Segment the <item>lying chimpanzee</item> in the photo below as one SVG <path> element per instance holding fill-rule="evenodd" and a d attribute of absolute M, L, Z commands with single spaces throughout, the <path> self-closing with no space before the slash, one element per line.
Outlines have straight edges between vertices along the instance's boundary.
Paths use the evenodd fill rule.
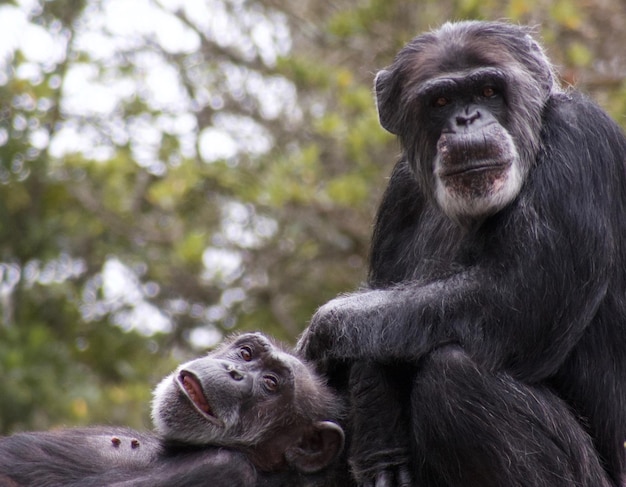
<path fill-rule="evenodd" d="M 207 356 L 185 363 L 160 383 L 154 391 L 153 416 L 157 434 L 116 427 L 100 427 L 17 434 L 0 440 L 0 487 L 46 487 L 145 486 L 156 487 L 197 486 L 226 487 L 314 485 L 323 478 L 323 469 L 333 462 L 342 449 L 344 436 L 340 426 L 328 420 L 339 417 L 338 401 L 302 361 L 273 344 L 261 334 L 249 333 L 231 339 Z"/>

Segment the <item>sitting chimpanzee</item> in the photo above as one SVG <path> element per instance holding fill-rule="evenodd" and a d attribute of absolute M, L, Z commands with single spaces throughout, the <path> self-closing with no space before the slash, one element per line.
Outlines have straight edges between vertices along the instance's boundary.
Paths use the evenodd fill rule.
<path fill-rule="evenodd" d="M 351 392 L 353 408 L 350 462 L 360 486 L 477 487 L 603 487 L 623 485 L 626 473 L 626 137 L 618 125 L 586 97 L 559 87 L 548 59 L 527 28 L 500 22 L 459 22 L 414 38 L 376 78 L 375 91 L 381 126 L 398 136 L 403 149 L 379 209 L 372 244 L 368 289 L 330 301 L 317 312 L 299 345 L 305 356 L 325 366 L 330 381 Z"/>
<path fill-rule="evenodd" d="M 303 362 L 257 333 L 248 333 L 231 339 L 207 356 L 183 364 L 157 386 L 154 393 L 153 414 L 157 434 L 139 432 L 127 428 L 101 427 L 17 434 L 0 440 L 0 487 L 7 487 L 142 487 L 189 487 L 194 486 L 231 487 L 316 485 L 323 481 L 324 469 L 334 461 L 343 447 L 343 431 L 332 420 L 341 413 L 337 400 Z"/>

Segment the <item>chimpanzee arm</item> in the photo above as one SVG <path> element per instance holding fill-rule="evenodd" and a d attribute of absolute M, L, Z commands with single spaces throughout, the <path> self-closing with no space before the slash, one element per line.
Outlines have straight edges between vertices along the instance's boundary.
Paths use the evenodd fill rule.
<path fill-rule="evenodd" d="M 458 342 L 470 353 L 489 360 L 493 366 L 508 364 L 511 371 L 515 371 L 517 359 L 525 362 L 524 371 L 533 373 L 525 379 L 543 378 L 555 371 L 575 344 L 594 314 L 606 291 L 606 280 L 599 280 L 580 287 L 579 292 L 557 297 L 547 281 L 543 286 L 536 281 L 537 289 L 526 289 L 527 294 L 520 296 L 513 293 L 525 291 L 515 287 L 514 275 L 509 282 L 487 271 L 472 270 L 435 283 L 422 285 L 414 284 L 383 290 L 365 291 L 336 299 L 323 306 L 316 314 L 302 340 L 301 346 L 309 358 L 382 361 L 407 360 L 414 362 L 428 352 L 448 343 Z M 572 304 L 557 315 L 545 313 L 541 307 L 529 306 L 525 308 L 526 303 L 539 303 L 544 300 L 558 299 Z"/>
<path fill-rule="evenodd" d="M 256 481 L 256 471 L 244 454 L 235 450 L 208 446 L 201 448 L 180 447 L 177 451 L 165 454 L 161 441 L 154 435 L 125 428 L 107 427 L 96 427 L 84 429 L 72 429 L 47 432 L 23 433 L 0 439 L 0 486 L 49 487 L 57 486 L 72 487 L 203 487 L 209 482 L 212 487 L 253 487 Z"/>
<path fill-rule="evenodd" d="M 79 484 L 70 487 L 100 487 L 104 485 L 111 487 L 203 487 L 207 485 L 214 487 L 252 487 L 256 485 L 257 474 L 254 468 L 243 453 L 232 450 L 208 447 L 204 450 L 199 450 L 169 457 L 154 463 L 151 467 L 135 471 L 115 471 L 89 479 L 81 480 Z M 106 484 L 102 483 L 105 476 Z"/>

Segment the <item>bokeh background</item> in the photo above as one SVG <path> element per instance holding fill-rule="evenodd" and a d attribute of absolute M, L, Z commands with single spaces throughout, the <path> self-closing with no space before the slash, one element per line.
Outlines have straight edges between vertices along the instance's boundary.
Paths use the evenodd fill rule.
<path fill-rule="evenodd" d="M 0 0 L 0 433 L 95 423 L 149 427 L 150 388 L 180 361 L 202 353 L 232 331 L 261 330 L 292 344 L 316 308 L 339 293 L 355 289 L 365 278 L 369 239 L 374 212 L 399 149 L 393 138 L 378 126 L 371 90 L 373 77 L 408 39 L 445 21 L 463 19 L 504 19 L 534 25 L 564 80 L 591 95 L 622 125 L 626 124 L 626 5 L 620 0 Z"/>

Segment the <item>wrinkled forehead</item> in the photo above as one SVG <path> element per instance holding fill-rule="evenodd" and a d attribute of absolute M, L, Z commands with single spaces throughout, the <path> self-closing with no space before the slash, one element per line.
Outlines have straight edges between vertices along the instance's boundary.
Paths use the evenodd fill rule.
<path fill-rule="evenodd" d="M 522 51 L 527 42 L 527 36 L 524 32 L 513 29 L 509 32 L 505 33 L 475 28 L 466 28 L 455 26 L 444 26 L 440 30 L 419 36 L 412 40 L 397 56 L 395 65 L 403 71 L 404 79 L 409 80 L 413 83 L 419 84 L 432 77 L 434 73 L 441 74 L 462 74 L 478 67 L 485 67 L 510 65 L 516 62 L 518 51 Z"/>
<path fill-rule="evenodd" d="M 259 333 L 247 333 L 239 336 L 232 342 L 232 346 L 239 346 L 245 344 L 249 344 L 253 345 L 255 349 L 263 358 L 264 366 L 276 370 L 280 369 L 293 376 L 308 377 L 311 373 L 306 365 L 296 357 L 280 348 L 280 346 L 272 342 L 265 336 Z"/>
<path fill-rule="evenodd" d="M 279 350 L 275 350 L 272 355 L 274 359 L 281 362 L 294 371 L 294 373 L 300 376 L 310 376 L 311 374 L 309 369 L 301 360 L 294 356 L 288 353 Z"/>
<path fill-rule="evenodd" d="M 251 344 L 255 346 L 259 351 L 268 352 L 272 350 L 275 346 L 268 338 L 261 334 L 251 332 L 253 333 L 245 333 L 236 336 L 231 339 L 226 341 L 224 345 L 226 347 L 231 346 L 240 346 L 244 344 Z"/>
<path fill-rule="evenodd" d="M 268 358 L 268 361 L 283 369 L 283 376 L 290 377 L 296 396 L 303 394 L 312 398 L 317 395 L 318 384 L 317 377 L 307 364 L 295 356 L 281 350 L 275 349 Z"/>
<path fill-rule="evenodd" d="M 284 369 L 292 379 L 296 388 L 301 388 L 306 387 L 314 381 L 313 374 L 307 365 L 295 356 L 280 350 L 274 350 L 271 354 L 269 360 L 277 366 Z"/>

